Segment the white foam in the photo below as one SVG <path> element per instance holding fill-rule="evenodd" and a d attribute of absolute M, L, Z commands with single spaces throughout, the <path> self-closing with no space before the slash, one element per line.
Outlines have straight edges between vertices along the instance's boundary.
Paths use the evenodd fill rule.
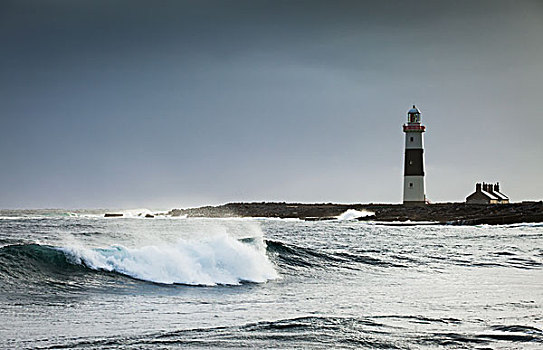
<path fill-rule="evenodd" d="M 91 249 L 82 247 L 60 248 L 74 263 L 83 264 L 93 269 L 118 272 L 135 278 L 164 284 L 215 285 L 236 285 L 243 281 L 262 283 L 279 277 L 273 265 L 266 255 L 265 245 L 261 238 L 251 243 L 243 243 L 226 234 L 218 234 L 199 240 L 190 240 L 180 239 L 176 243 L 130 248 L 118 245 L 107 248 Z"/>
<path fill-rule="evenodd" d="M 127 209 L 119 211 L 119 213 L 123 214 L 123 217 L 127 217 L 131 218 L 138 217 L 143 217 L 148 214 L 153 215 L 155 214 L 150 210 L 146 208 L 140 208 L 138 209 Z"/>
<path fill-rule="evenodd" d="M 360 211 L 353 209 L 349 209 L 337 217 L 337 220 L 341 221 L 352 220 L 362 217 L 370 216 L 374 215 L 374 213 L 369 211 L 364 210 Z"/>

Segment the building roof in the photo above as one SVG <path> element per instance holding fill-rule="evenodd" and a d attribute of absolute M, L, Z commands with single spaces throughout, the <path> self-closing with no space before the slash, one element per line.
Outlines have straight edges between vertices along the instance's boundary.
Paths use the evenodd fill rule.
<path fill-rule="evenodd" d="M 475 191 L 466 198 L 466 202 L 473 202 L 488 201 L 491 203 L 495 202 L 498 203 L 508 203 L 510 198 L 499 191 L 499 183 L 494 184 L 481 183 L 477 183 L 475 187 L 476 187 Z"/>
<path fill-rule="evenodd" d="M 493 193 L 495 196 L 502 200 L 508 200 L 509 198 L 505 195 L 502 193 L 498 191 L 494 190 Z"/>
<path fill-rule="evenodd" d="M 420 110 L 418 110 L 414 104 L 413 107 L 413 108 L 408 111 L 408 114 L 420 114 Z"/>
<path fill-rule="evenodd" d="M 482 190 L 479 192 L 481 193 L 488 197 L 489 199 L 494 200 L 498 200 L 499 198 L 492 194 L 486 191 Z"/>

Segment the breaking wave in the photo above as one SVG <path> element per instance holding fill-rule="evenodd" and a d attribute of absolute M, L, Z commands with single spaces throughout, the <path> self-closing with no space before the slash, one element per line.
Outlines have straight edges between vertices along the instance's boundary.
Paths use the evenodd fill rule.
<path fill-rule="evenodd" d="M 400 268 L 404 269 L 426 267 L 440 268 L 446 265 L 468 266 L 482 268 L 495 266 L 520 269 L 539 269 L 543 264 L 538 257 L 513 252 L 497 251 L 493 254 L 484 256 L 470 255 L 460 259 L 453 257 L 446 259 L 439 255 L 422 257 L 413 254 L 359 247 L 355 249 L 326 249 L 275 240 L 263 240 L 262 236 L 237 239 L 225 233 L 221 233 L 195 239 L 181 239 L 174 242 L 134 247 L 116 245 L 100 248 L 73 245 L 58 247 L 36 244 L 7 245 L 0 248 L 0 287 L 16 290 L 18 285 L 26 282 L 31 285 L 48 285 L 61 288 L 86 288 L 90 287 L 88 275 L 93 274 L 92 283 L 98 287 L 104 284 L 104 278 L 112 279 L 127 278 L 155 283 L 209 286 L 222 285 L 237 285 L 245 282 L 262 283 L 279 278 L 278 272 L 287 275 L 297 274 L 303 271 L 347 269 L 355 270 Z"/>
<path fill-rule="evenodd" d="M 158 283 L 171 284 L 204 285 L 208 286 L 219 285 L 235 285 L 241 282 L 251 282 L 262 283 L 278 277 L 273 265 L 267 257 L 264 247 L 256 244 L 246 244 L 226 235 L 219 235 L 197 241 L 179 240 L 175 244 L 129 248 L 118 245 L 107 248 L 94 249 L 82 248 L 60 248 L 75 264 L 82 264 L 94 270 L 114 271 L 135 278 Z"/>
<path fill-rule="evenodd" d="M 82 273 L 93 271 L 114 273 L 146 281 L 164 284 L 179 284 L 209 286 L 222 285 L 237 285 L 243 282 L 261 283 L 278 278 L 273 263 L 267 258 L 265 246 L 261 239 L 248 244 L 226 235 L 217 235 L 199 240 L 180 240 L 173 244 L 168 244 L 131 248 L 118 245 L 105 248 L 69 247 L 55 247 L 35 244 L 3 246 L 0 250 L 0 278 L 8 284 L 17 285 L 17 280 L 26 279 L 37 283 L 44 280 L 53 281 L 58 284 L 65 284 L 66 279 Z"/>

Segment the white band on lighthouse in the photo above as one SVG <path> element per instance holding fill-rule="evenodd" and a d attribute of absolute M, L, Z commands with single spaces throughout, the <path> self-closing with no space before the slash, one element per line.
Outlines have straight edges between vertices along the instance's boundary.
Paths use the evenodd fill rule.
<path fill-rule="evenodd" d="M 421 123 L 421 112 L 413 105 L 412 109 L 408 111 L 408 123 L 403 125 L 403 130 L 406 135 L 405 143 L 404 168 L 404 186 L 403 201 L 404 205 L 421 205 L 426 203 L 424 172 L 424 158 L 423 135 L 425 128 Z"/>

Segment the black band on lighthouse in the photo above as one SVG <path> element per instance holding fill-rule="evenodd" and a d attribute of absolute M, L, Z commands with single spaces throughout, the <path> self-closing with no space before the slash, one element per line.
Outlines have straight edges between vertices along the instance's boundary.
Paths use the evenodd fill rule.
<path fill-rule="evenodd" d="M 404 176 L 424 176 L 423 161 L 423 149 L 406 149 L 405 152 Z"/>

